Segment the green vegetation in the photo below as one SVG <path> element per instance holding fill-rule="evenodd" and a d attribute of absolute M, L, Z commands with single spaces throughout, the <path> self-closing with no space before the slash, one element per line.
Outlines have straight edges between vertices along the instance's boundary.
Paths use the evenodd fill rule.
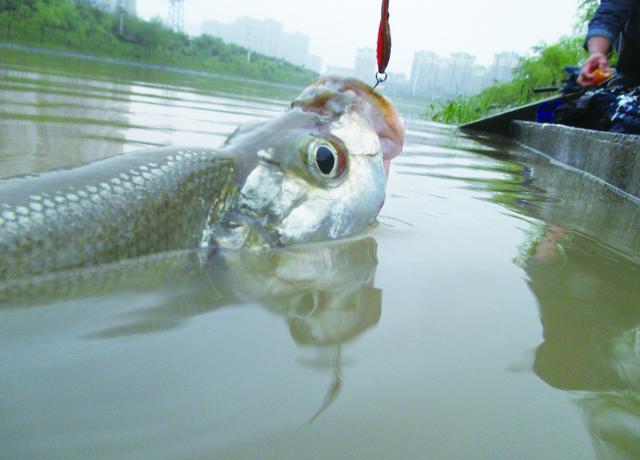
<path fill-rule="evenodd" d="M 0 0 L 0 40 L 3 34 L 6 41 L 58 49 L 72 50 L 98 55 L 164 65 L 168 65 L 276 82 L 305 85 L 316 76 L 314 72 L 279 59 L 253 53 L 239 46 L 225 43 L 220 39 L 205 35 L 193 38 L 181 33 L 176 33 L 162 24 L 161 20 L 144 21 L 135 17 L 107 14 L 95 8 L 68 0 Z"/>
<path fill-rule="evenodd" d="M 593 15 L 598 5 L 598 0 L 580 0 L 578 7 L 577 22 L 572 36 L 564 37 L 556 43 L 548 45 L 544 44 L 534 47 L 532 56 L 523 58 L 514 71 L 514 79 L 510 82 L 488 87 L 478 94 L 470 96 L 458 96 L 442 104 L 430 104 L 424 116 L 433 120 L 450 124 L 463 124 L 511 107 L 516 107 L 536 99 L 549 97 L 544 95 L 538 96 L 532 93 L 533 88 L 552 86 L 561 86 L 563 80 L 566 76 L 562 67 L 576 65 L 586 56 L 583 46 L 584 35 L 588 21 Z"/>

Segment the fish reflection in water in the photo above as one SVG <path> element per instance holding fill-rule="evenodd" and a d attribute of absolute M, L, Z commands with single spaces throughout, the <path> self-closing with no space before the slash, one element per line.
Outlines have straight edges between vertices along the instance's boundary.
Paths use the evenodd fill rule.
<path fill-rule="evenodd" d="M 319 411 L 309 417 L 312 422 L 338 395 L 342 385 L 342 345 L 354 339 L 378 323 L 381 313 L 381 291 L 373 286 L 377 261 L 377 245 L 374 238 L 364 238 L 276 249 L 265 251 L 221 251 L 203 262 L 200 253 L 193 251 L 172 252 L 86 269 L 76 270 L 0 285 L 0 308 L 41 308 L 60 300 L 82 299 L 108 296 L 119 303 L 123 294 L 131 292 L 158 300 L 154 305 L 138 309 L 128 309 L 124 321 L 117 325 L 88 333 L 84 338 L 101 340 L 141 334 L 157 333 L 179 327 L 194 317 L 220 309 L 258 303 L 271 312 L 284 318 L 294 341 L 301 346 L 316 348 L 318 358 L 298 362 L 303 366 L 328 370 L 334 377 Z"/>

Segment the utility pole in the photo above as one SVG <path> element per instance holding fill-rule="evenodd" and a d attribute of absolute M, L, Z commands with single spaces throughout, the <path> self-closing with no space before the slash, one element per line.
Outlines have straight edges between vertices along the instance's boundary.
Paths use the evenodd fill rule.
<path fill-rule="evenodd" d="M 125 13 L 124 0 L 117 0 L 117 10 L 119 17 L 119 34 L 122 38 L 124 31 L 124 15 Z"/>
<path fill-rule="evenodd" d="M 169 10 L 167 23 L 170 28 L 177 32 L 184 32 L 184 0 L 169 0 Z"/>

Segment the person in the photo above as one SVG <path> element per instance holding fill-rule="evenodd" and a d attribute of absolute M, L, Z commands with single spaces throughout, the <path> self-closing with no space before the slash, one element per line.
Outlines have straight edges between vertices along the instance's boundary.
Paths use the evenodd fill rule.
<path fill-rule="evenodd" d="M 577 82 L 584 87 L 596 86 L 599 82 L 594 73 L 598 69 L 609 70 L 609 53 L 615 48 L 618 52 L 618 61 L 616 66 L 620 81 L 624 87 L 637 86 L 640 82 L 640 0 L 602 0 L 592 19 L 589 24 L 585 40 L 585 48 L 590 55 L 582 67 Z"/>

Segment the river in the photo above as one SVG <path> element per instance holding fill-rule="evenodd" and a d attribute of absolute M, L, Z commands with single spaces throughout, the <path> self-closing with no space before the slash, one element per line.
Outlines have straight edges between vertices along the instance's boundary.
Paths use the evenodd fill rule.
<path fill-rule="evenodd" d="M 587 176 L 564 168 L 507 140 L 464 136 L 451 127 L 424 121 L 400 104 L 408 130 L 405 150 L 392 164 L 386 202 L 375 227 L 354 240 L 306 246 L 263 254 L 227 254 L 223 263 L 202 266 L 188 253 L 168 253 L 15 287 L 0 303 L 0 458 L 5 459 L 405 459 L 640 459 L 640 206 Z M 0 48 L 0 178 L 64 168 L 143 148 L 170 145 L 216 147 L 242 122 L 274 117 L 300 90 Z"/>

